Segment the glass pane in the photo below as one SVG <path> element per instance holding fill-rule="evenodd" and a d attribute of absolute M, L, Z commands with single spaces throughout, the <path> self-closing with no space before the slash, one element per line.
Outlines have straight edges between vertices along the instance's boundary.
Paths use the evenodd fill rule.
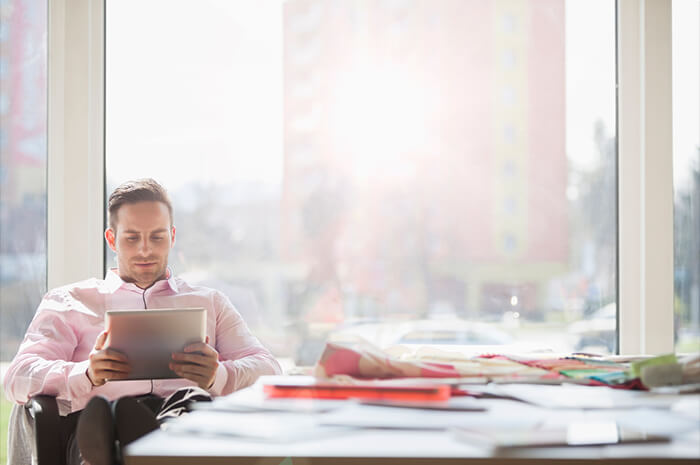
<path fill-rule="evenodd" d="M 13 0 L 2 2 L 0 20 L 0 310 L 0 361 L 9 361 L 14 357 L 28 325 L 46 289 L 46 210 L 47 78 L 47 3 L 38 1 L 32 2 Z"/>
<path fill-rule="evenodd" d="M 675 340 L 677 352 L 700 352 L 700 123 L 700 18 L 700 3 L 695 0 L 673 0 L 672 12 L 673 145 L 674 169 L 674 256 L 675 299 L 674 304 Z"/>
<path fill-rule="evenodd" d="M 328 337 L 363 336 L 380 345 L 432 343 L 450 347 L 487 346 L 614 352 L 616 348 L 616 262 L 615 1 L 519 1 L 205 1 L 193 10 L 188 1 L 107 1 L 107 191 L 128 178 L 152 176 L 168 187 L 174 199 L 178 242 L 170 260 L 177 274 L 226 291 L 251 327 L 276 354 L 303 364 L 313 364 Z"/>

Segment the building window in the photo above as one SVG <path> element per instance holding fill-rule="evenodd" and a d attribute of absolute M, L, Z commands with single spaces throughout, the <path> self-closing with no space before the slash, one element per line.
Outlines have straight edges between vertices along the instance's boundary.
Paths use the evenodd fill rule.
<path fill-rule="evenodd" d="M 178 242 L 170 260 L 176 272 L 189 280 L 225 290 L 258 335 L 279 356 L 313 364 L 330 332 L 346 331 L 372 338 L 367 319 L 391 329 L 398 320 L 453 319 L 485 322 L 514 342 L 528 341 L 556 350 L 613 351 L 616 332 L 615 314 L 602 334 L 590 335 L 574 322 L 586 321 L 593 328 L 603 306 L 616 303 L 616 211 L 615 4 L 614 0 L 429 2 L 388 9 L 380 2 L 358 3 L 341 0 L 268 2 L 205 1 L 194 11 L 186 1 L 168 1 L 169 22 L 158 21 L 164 7 L 156 2 L 106 1 L 106 163 L 108 190 L 127 178 L 152 175 L 170 189 L 175 205 Z M 159 38 L 152 36 L 152 23 L 159 22 Z M 297 126 L 313 114 L 313 124 Z M 397 334 L 383 341 L 401 341 Z"/>
<path fill-rule="evenodd" d="M 46 195 L 47 141 L 47 2 L 2 1 L 0 19 L 0 310 L 0 361 L 10 361 L 15 354 L 27 328 L 46 289 L 46 221 L 47 199 Z"/>
<path fill-rule="evenodd" d="M 674 320 L 675 325 L 674 338 L 677 352 L 700 352 L 700 259 L 700 174 L 700 106 L 700 91 L 698 85 L 700 81 L 700 3 L 692 0 L 673 1 L 672 9 L 673 150 L 674 162 Z"/>

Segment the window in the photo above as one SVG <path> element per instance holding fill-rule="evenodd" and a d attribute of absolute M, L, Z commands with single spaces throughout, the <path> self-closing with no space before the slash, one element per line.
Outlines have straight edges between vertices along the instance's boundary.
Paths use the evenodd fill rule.
<path fill-rule="evenodd" d="M 700 54 L 700 5 L 696 0 L 673 1 L 672 10 L 672 34 L 673 124 L 674 191 L 674 278 L 675 282 L 674 311 L 676 352 L 700 352 L 700 259 L 700 174 L 700 92 L 698 86 L 700 79 L 700 66 L 698 58 Z"/>
<path fill-rule="evenodd" d="M 175 271 L 190 281 L 216 287 L 227 293 L 253 330 L 276 355 L 312 364 L 330 333 L 347 332 L 381 341 L 401 341 L 401 334 L 390 335 L 397 322 L 413 321 L 412 334 L 443 335 L 471 321 L 485 337 L 475 338 L 471 329 L 449 336 L 451 341 L 495 340 L 562 351 L 582 350 L 606 353 L 616 351 L 616 236 L 615 1 L 417 2 L 406 8 L 388 8 L 381 2 L 310 1 L 262 2 L 202 1 L 195 10 L 185 1 L 106 1 L 106 162 L 107 192 L 128 178 L 151 176 L 165 184 L 174 199 L 178 242 L 170 260 Z"/>
<path fill-rule="evenodd" d="M 0 20 L 0 310 L 0 361 L 9 361 L 14 357 L 28 325 L 46 289 L 46 225 L 47 109 L 47 2 L 2 2 Z"/>

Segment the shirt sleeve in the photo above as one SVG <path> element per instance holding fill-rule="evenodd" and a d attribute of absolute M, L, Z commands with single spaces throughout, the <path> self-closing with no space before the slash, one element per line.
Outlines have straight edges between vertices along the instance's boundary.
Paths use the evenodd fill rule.
<path fill-rule="evenodd" d="M 68 309 L 63 297 L 60 293 L 47 293 L 42 300 L 21 344 L 17 354 L 8 367 L 4 380 L 4 387 L 7 399 L 21 404 L 26 403 L 30 397 L 39 394 L 53 395 L 60 399 L 70 400 L 88 394 L 93 387 L 87 376 L 88 360 L 76 362 L 71 360 L 79 341 L 74 329 L 79 322 L 80 317 Z"/>
<path fill-rule="evenodd" d="M 281 374 L 282 370 L 279 364 L 272 354 L 252 335 L 243 319 L 226 296 L 217 292 L 215 298 L 217 316 L 216 323 L 216 339 L 215 348 L 219 354 L 220 363 L 214 383 L 208 391 L 213 395 L 225 395 L 253 384 L 259 376 Z"/>

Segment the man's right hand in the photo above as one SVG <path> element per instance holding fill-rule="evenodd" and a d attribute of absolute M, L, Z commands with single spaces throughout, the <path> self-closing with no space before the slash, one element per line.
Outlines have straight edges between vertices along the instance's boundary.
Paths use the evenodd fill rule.
<path fill-rule="evenodd" d="M 93 386 L 101 386 L 108 380 L 114 380 L 125 379 L 128 375 L 130 368 L 127 357 L 122 353 L 110 348 L 103 348 L 109 331 L 103 331 L 97 338 L 94 347 L 89 356 L 89 365 L 86 374 Z"/>

